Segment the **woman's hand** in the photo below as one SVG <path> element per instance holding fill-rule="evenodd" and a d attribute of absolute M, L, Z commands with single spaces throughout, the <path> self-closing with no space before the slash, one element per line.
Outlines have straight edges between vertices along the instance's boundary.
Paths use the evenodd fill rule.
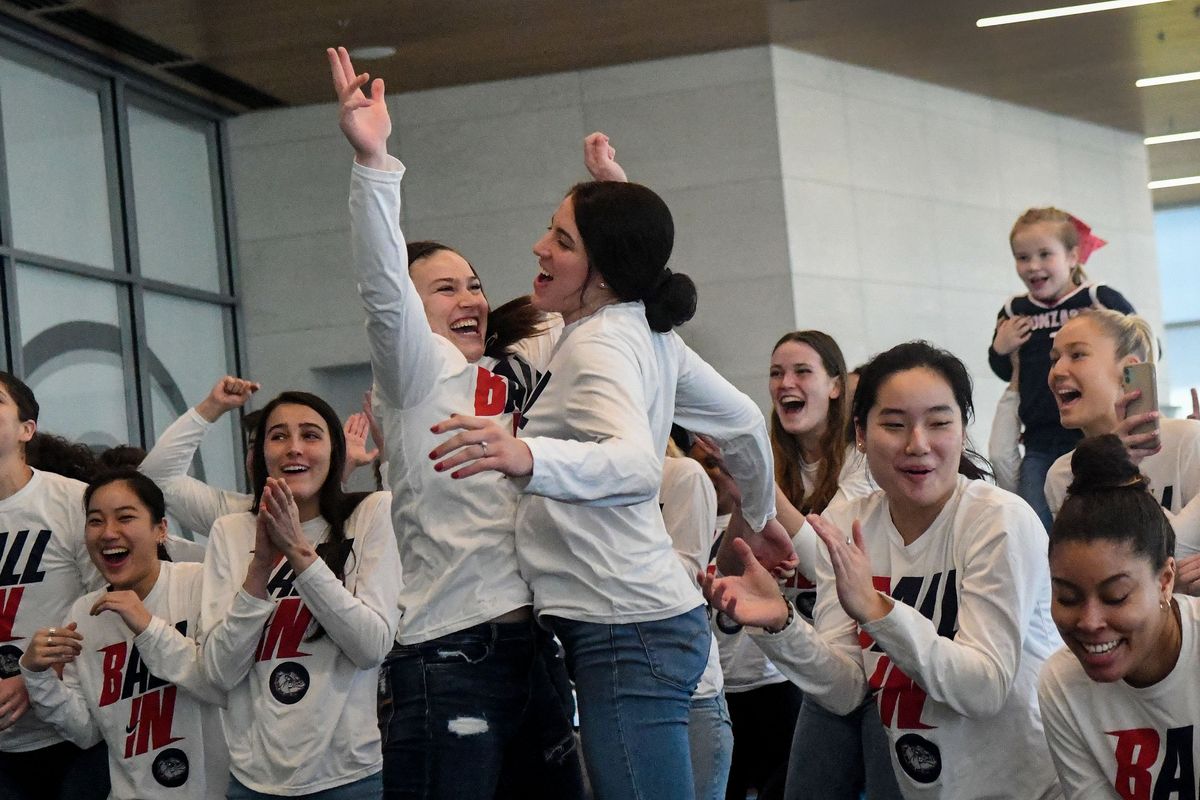
<path fill-rule="evenodd" d="M 1138 465 L 1145 458 L 1161 451 L 1162 445 L 1158 430 L 1142 433 L 1133 433 L 1134 429 L 1144 424 L 1157 421 L 1161 414 L 1155 410 L 1126 417 L 1127 405 L 1141 396 L 1141 391 L 1136 389 L 1125 394 L 1115 405 L 1117 417 L 1120 421 L 1113 432 L 1120 438 L 1126 449 L 1133 464 Z"/>
<path fill-rule="evenodd" d="M 269 535 L 267 528 L 267 517 L 260 504 L 260 510 L 256 518 L 255 544 L 242 588 L 250 595 L 259 599 L 268 599 L 267 588 L 273 568 L 282 559 L 282 554 Z"/>
<path fill-rule="evenodd" d="M 465 478 L 486 470 L 493 470 L 512 477 L 527 476 L 533 472 L 533 456 L 528 446 L 505 428 L 488 418 L 455 414 L 431 427 L 432 433 L 439 434 L 454 430 L 462 431 L 442 443 L 430 453 L 430 459 L 435 461 L 434 469 L 440 472 L 464 465 L 450 474 L 453 479 Z"/>
<path fill-rule="evenodd" d="M 846 614 L 861 625 L 885 617 L 892 607 L 892 601 L 875 589 L 870 561 L 865 551 L 860 521 L 855 520 L 852 527 L 852 539 L 848 540 L 838 528 L 827 520 L 812 513 L 807 519 L 829 552 L 835 576 L 838 598 Z"/>
<path fill-rule="evenodd" d="M 364 166 L 380 169 L 386 167 L 387 157 L 386 146 L 392 127 L 384 95 L 384 81 L 377 77 L 369 86 L 369 97 L 361 90 L 370 80 L 368 72 L 356 75 L 347 50 L 343 47 L 326 49 L 334 85 L 340 107 L 339 122 L 341 129 L 356 153 L 356 161 Z"/>
<path fill-rule="evenodd" d="M 1001 321 L 997 325 L 992 346 L 996 353 L 1000 355 L 1008 355 L 1016 351 L 1031 338 L 1032 328 L 1032 320 L 1026 316 L 1015 316 Z"/>
<path fill-rule="evenodd" d="M 72 622 L 65 627 L 53 627 L 38 630 L 31 639 L 30 644 L 20 660 L 22 666 L 33 672 L 42 672 L 49 668 L 56 667 L 74 660 L 82 651 L 82 635 L 76 631 L 76 623 Z M 3 700 L 0 700 L 0 718 L 4 717 Z"/>
<path fill-rule="evenodd" d="M 778 578 L 787 578 L 794 574 L 799 560 L 790 537 L 781 524 L 775 519 L 769 520 L 762 530 L 758 532 L 753 531 L 742 515 L 740 506 L 735 506 L 724 536 L 745 541 L 762 568 Z M 717 560 L 727 574 L 740 574 L 740 564 L 735 560 L 725 557 Z"/>
<path fill-rule="evenodd" d="M 142 633 L 151 622 L 152 616 L 146 609 L 141 600 L 134 591 L 129 590 L 109 591 L 99 598 L 90 611 L 90 616 L 96 616 L 105 611 L 113 611 L 120 615 L 127 627 L 136 635 Z"/>
<path fill-rule="evenodd" d="M 261 388 L 261 384 L 230 375 L 226 375 L 217 381 L 207 397 L 196 406 L 197 413 L 209 422 L 215 422 L 224 414 L 245 404 L 253 394 Z"/>
<path fill-rule="evenodd" d="M 1178 592 L 1194 596 L 1200 595 L 1200 553 L 1178 559 L 1176 563 L 1176 574 L 1174 590 Z"/>
<path fill-rule="evenodd" d="M 273 545 L 288 561 L 298 575 L 318 558 L 315 549 L 305 536 L 299 517 L 298 507 L 286 481 L 274 478 L 267 478 L 259 508 L 259 517 L 263 522 L 266 534 Z"/>
<path fill-rule="evenodd" d="M 342 480 L 344 484 L 356 469 L 370 464 L 379 454 L 379 448 L 369 451 L 366 448 L 367 437 L 371 430 L 370 423 L 365 413 L 359 412 L 349 416 L 344 425 L 344 433 L 346 444 L 346 461 L 343 471 Z"/>
<path fill-rule="evenodd" d="M 603 181 L 628 182 L 624 169 L 615 161 L 615 149 L 611 146 L 609 138 L 601 132 L 594 132 L 586 137 L 584 141 L 584 165 L 595 181 Z"/>
<path fill-rule="evenodd" d="M 715 572 L 701 571 L 697 577 L 706 598 L 714 608 L 724 613 L 739 624 L 778 630 L 785 626 L 789 613 L 787 604 L 774 577 L 761 565 L 748 544 L 742 539 L 732 541 L 732 550 L 741 562 L 741 575 L 717 577 Z"/>
<path fill-rule="evenodd" d="M 29 709 L 30 703 L 23 676 L 17 675 L 0 680 L 0 731 L 6 730 L 17 722 Z"/>

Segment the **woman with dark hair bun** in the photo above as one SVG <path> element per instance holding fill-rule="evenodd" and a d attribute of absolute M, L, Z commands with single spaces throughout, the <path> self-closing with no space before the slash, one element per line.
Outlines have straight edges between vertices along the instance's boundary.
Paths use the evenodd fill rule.
<path fill-rule="evenodd" d="M 541 311 L 561 313 L 565 327 L 536 400 L 526 411 L 519 437 L 487 418 L 459 416 L 439 423 L 435 432 L 461 431 L 433 450 L 434 468 L 461 479 L 491 469 L 512 477 L 521 494 L 517 507 L 516 544 L 521 570 L 532 587 L 535 613 L 562 640 L 578 696 L 585 761 L 597 798 L 651 797 L 669 800 L 693 797 L 687 730 L 689 699 L 707 662 L 709 635 L 702 597 L 673 554 L 657 500 L 672 417 L 688 430 L 712 436 L 720 445 L 745 497 L 742 512 L 734 515 L 733 535 L 751 535 L 771 565 L 794 558 L 790 540 L 774 518 L 773 469 L 764 420 L 756 405 L 690 350 L 672 328 L 691 318 L 697 304 L 692 280 L 667 268 L 675 231 L 667 205 L 651 189 L 631 183 L 599 181 L 575 185 L 553 214 L 547 233 L 532 247 L 540 268 L 533 282 L 532 304 Z"/>
<path fill-rule="evenodd" d="M 258 423 L 251 460 L 254 495 L 253 510 L 221 517 L 214 525 L 205 562 L 199 631 L 205 675 L 230 696 L 222 721 L 230 751 L 230 800 L 280 795 L 301 796 L 337 788 L 339 799 L 378 798 L 382 789 L 380 741 L 376 710 L 379 667 L 392 644 L 398 622 L 399 564 L 390 518 L 389 493 L 347 494 L 341 488 L 346 442 L 336 414 L 322 399 L 304 392 L 288 391 L 266 404 Z"/>
<path fill-rule="evenodd" d="M 1049 563 L 1053 590 L 1052 616 L 1067 646 L 1047 659 L 1040 676 L 1039 696 L 1046 736 L 1066 798 L 1195 796 L 1200 760 L 1200 737 L 1193 736 L 1193 727 L 1200 722 L 1200 687 L 1195 666 L 1200 662 L 1200 599 L 1175 592 L 1174 531 L 1159 502 L 1148 492 L 1148 481 L 1131 461 L 1126 444 L 1115 434 L 1081 440 L 1070 459 L 1074 477 L 1050 533 Z"/>
<path fill-rule="evenodd" d="M 880 354 L 863 368 L 852 407 L 858 444 L 880 489 L 867 497 L 829 507 L 822 516 L 807 517 L 825 546 L 818 548 L 817 599 L 812 626 L 799 619 L 774 582 L 741 543 L 735 543 L 747 571 L 743 576 L 703 579 L 712 604 L 741 623 L 764 628 L 752 636 L 775 663 L 813 701 L 840 715 L 856 709 L 871 692 L 890 745 L 892 768 L 904 798 L 1055 798 L 1060 793 L 1041 730 L 1036 701 L 1037 669 L 1060 642 L 1049 616 L 1049 582 L 1045 558 L 1046 533 L 1034 511 L 1023 500 L 980 479 L 986 473 L 972 461 L 965 432 L 973 410 L 970 378 L 961 360 L 925 342 L 908 342 Z M 812 742 L 805 756 L 819 760 L 825 741 Z M 869 780 L 876 772 L 868 762 L 866 797 L 879 796 Z M 790 784 L 785 796 L 798 800 L 804 795 Z M 872 759 L 878 751 L 864 747 L 863 758 Z"/>

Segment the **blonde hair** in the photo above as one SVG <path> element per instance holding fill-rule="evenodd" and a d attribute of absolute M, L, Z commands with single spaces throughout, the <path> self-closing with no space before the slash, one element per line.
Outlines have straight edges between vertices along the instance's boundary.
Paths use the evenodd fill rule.
<path fill-rule="evenodd" d="M 1115 343 L 1117 360 L 1133 355 L 1143 362 L 1154 362 L 1156 338 L 1149 323 L 1142 317 L 1135 314 L 1126 314 L 1110 309 L 1086 309 L 1072 319 L 1088 319 L 1094 322 L 1104 334 Z"/>
<path fill-rule="evenodd" d="M 1079 232 L 1070 214 L 1055 207 L 1037 207 L 1027 209 L 1015 222 L 1010 232 L 1010 248 L 1017 233 L 1020 229 L 1040 223 L 1050 223 L 1057 226 L 1056 236 L 1068 252 L 1077 249 L 1080 243 Z M 1077 258 L 1075 265 L 1071 268 L 1070 279 L 1075 286 L 1079 286 L 1089 280 Z"/>

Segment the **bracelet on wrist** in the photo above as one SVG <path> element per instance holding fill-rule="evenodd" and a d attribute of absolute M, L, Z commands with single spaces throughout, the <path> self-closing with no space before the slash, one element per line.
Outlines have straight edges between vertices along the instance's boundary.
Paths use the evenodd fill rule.
<path fill-rule="evenodd" d="M 776 635 L 782 632 L 791 626 L 795 618 L 795 605 L 781 595 L 781 599 L 785 602 L 788 610 L 786 619 L 782 625 L 778 628 L 764 627 L 763 630 L 766 634 Z"/>

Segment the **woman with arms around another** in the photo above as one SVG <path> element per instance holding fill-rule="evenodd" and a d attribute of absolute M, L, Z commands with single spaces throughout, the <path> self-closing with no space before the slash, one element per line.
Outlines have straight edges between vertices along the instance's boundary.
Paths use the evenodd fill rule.
<path fill-rule="evenodd" d="M 1073 482 L 1051 529 L 1049 559 L 1053 592 L 1053 617 L 1067 646 L 1048 659 L 1041 673 L 1039 695 L 1047 740 L 1067 798 L 1106 798 L 1195 797 L 1200 742 L 1192 729 L 1200 720 L 1200 681 L 1195 667 L 1200 659 L 1200 599 L 1173 593 L 1175 579 L 1174 534 L 1157 500 L 1147 491 L 1147 480 L 1130 461 L 1121 440 L 1113 434 L 1083 440 L 1072 454 Z"/>
<path fill-rule="evenodd" d="M 266 405 L 260 418 L 253 451 L 254 509 L 220 518 L 213 527 L 205 565 L 199 633 L 206 676 L 230 696 L 222 718 L 231 758 L 230 800 L 278 796 L 307 796 L 338 788 L 337 798 L 376 798 L 380 796 L 382 763 L 376 709 L 379 666 L 393 642 L 398 618 L 399 562 L 389 516 L 388 493 L 346 495 L 340 486 L 346 446 L 336 414 L 323 400 L 306 392 L 284 392 Z"/>
<path fill-rule="evenodd" d="M 582 796 L 582 775 L 570 716 L 555 686 L 568 684 L 556 644 L 533 622 L 531 591 L 519 571 L 513 532 L 518 495 L 510 480 L 493 472 L 462 482 L 433 470 L 426 456 L 439 440 L 430 427 L 454 413 L 486 416 L 511 429 L 538 379 L 535 366 L 510 351 L 521 339 L 523 354 L 551 336 L 529 338 L 546 327 L 541 313 L 520 302 L 492 311 L 473 267 L 452 248 L 435 242 L 405 243 L 399 225 L 403 165 L 386 153 L 390 122 L 379 81 L 367 98 L 344 49 L 327 53 L 341 106 L 341 127 L 355 151 L 350 200 L 353 261 L 365 309 L 375 386 L 373 396 L 384 433 L 394 523 L 406 580 L 400 601 L 403 612 L 396 643 L 387 660 L 380 722 L 384 737 L 384 789 L 388 798 L 528 797 L 567 798 Z"/>
<path fill-rule="evenodd" d="M 987 483 L 968 456 L 965 431 L 973 409 L 970 378 L 959 359 L 924 342 L 910 342 L 879 355 L 863 369 L 852 408 L 856 435 L 880 490 L 867 497 L 826 509 L 824 517 L 808 517 L 825 546 L 819 549 L 817 602 L 813 627 L 796 618 L 771 577 L 755 563 L 744 544 L 736 545 L 747 569 L 744 576 L 704 579 L 713 604 L 744 624 L 765 627 L 753 636 L 775 664 L 800 686 L 806 697 L 841 715 L 855 709 L 870 688 L 892 747 L 893 767 L 902 793 L 909 798 L 1053 798 L 1060 794 L 1041 732 L 1035 694 L 1038 668 L 1060 641 L 1049 617 L 1049 582 L 1045 560 L 1046 534 L 1032 510 L 1018 498 Z"/>
<path fill-rule="evenodd" d="M 666 268 L 675 235 L 669 210 L 657 194 L 637 184 L 602 181 L 576 185 L 553 214 L 548 231 L 533 247 L 540 268 L 534 281 L 533 304 L 539 310 L 562 313 L 565 329 L 547 368 L 549 375 L 518 437 L 486 418 L 460 416 L 440 423 L 437 432 L 461 430 L 433 451 L 434 469 L 464 479 L 487 469 L 509 474 L 520 491 L 516 527 L 517 554 L 540 620 L 562 640 L 578 694 L 585 760 L 597 798 L 653 797 L 668 800 L 693 797 L 687 731 L 689 697 L 707 662 L 709 635 L 701 596 L 675 560 L 656 500 L 671 421 L 717 440 L 744 495 L 743 514 L 736 514 L 732 527 L 754 539 L 769 564 L 793 558 L 790 542 L 774 518 L 771 456 L 761 411 L 682 343 L 672 329 L 692 316 L 697 299 L 692 281 Z"/>
<path fill-rule="evenodd" d="M 204 678 L 194 637 L 199 614 L 202 565 L 158 560 L 167 532 L 164 496 L 149 478 L 129 468 L 96 478 L 86 489 L 86 540 L 89 554 L 110 587 L 82 596 L 64 617 L 66 626 L 40 629 L 20 662 L 35 713 L 70 741 L 86 747 L 101 736 L 107 743 L 112 800 L 135 800 L 148 797 L 208 800 L 225 797 L 229 763 L 218 712 L 225 696 Z"/>

